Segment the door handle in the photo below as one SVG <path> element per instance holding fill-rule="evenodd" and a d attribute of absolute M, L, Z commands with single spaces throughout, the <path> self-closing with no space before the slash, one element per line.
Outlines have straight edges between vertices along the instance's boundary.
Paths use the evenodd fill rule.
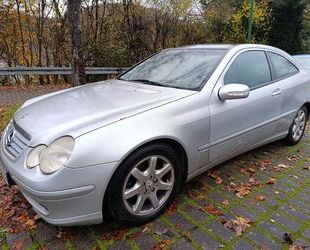
<path fill-rule="evenodd" d="M 273 97 L 278 96 L 282 94 L 282 90 L 281 89 L 277 89 L 273 91 L 272 95 Z"/>

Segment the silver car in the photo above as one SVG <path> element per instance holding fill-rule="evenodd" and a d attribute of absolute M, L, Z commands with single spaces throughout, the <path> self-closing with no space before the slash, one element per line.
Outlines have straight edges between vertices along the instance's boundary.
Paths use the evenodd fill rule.
<path fill-rule="evenodd" d="M 310 108 L 310 73 L 298 66 L 290 55 L 276 48 L 260 45 L 199 45 L 165 50 L 136 65 L 116 79 L 64 90 L 29 100 L 18 110 L 2 135 L 0 155 L 4 177 L 9 184 L 16 184 L 37 213 L 50 224 L 69 225 L 101 223 L 106 215 L 121 223 L 140 224 L 151 220 L 163 212 L 172 201 L 183 183 L 218 164 L 244 152 L 270 142 L 285 139 L 288 145 L 295 145 L 300 141 L 304 133 Z"/>
<path fill-rule="evenodd" d="M 299 63 L 300 63 L 300 65 L 308 69 L 310 69 L 310 55 L 304 54 L 306 55 L 295 55 L 293 56 L 295 60 Z"/>

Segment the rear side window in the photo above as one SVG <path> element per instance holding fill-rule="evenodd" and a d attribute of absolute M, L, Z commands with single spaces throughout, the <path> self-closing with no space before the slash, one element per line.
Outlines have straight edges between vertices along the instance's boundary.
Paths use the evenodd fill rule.
<path fill-rule="evenodd" d="M 259 87 L 266 84 L 266 83 L 271 82 L 271 74 L 269 64 L 265 52 L 261 51 L 249 51 L 241 54 L 237 57 L 231 65 L 224 78 L 224 84 L 235 83 L 244 84 L 250 87 L 251 89 Z"/>
<path fill-rule="evenodd" d="M 298 69 L 288 60 L 282 56 L 275 53 L 269 52 L 268 52 L 270 59 L 274 67 L 275 75 L 277 79 L 287 76 L 293 75 L 297 73 L 298 73 Z"/>

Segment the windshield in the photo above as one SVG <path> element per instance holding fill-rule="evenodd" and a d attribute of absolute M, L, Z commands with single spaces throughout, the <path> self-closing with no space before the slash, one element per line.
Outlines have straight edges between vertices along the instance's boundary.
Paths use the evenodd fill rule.
<path fill-rule="evenodd" d="M 295 56 L 295 59 L 301 64 L 305 67 L 308 68 L 310 68 L 310 55 L 309 57 L 307 56 Z"/>
<path fill-rule="evenodd" d="M 226 50 L 214 50 L 209 49 L 201 50 L 181 50 L 177 49 L 175 50 L 167 50 L 159 53 L 149 58 L 121 76 L 119 78 L 120 80 L 141 82 L 145 84 L 156 85 L 168 87 L 172 87 L 193 90 L 199 90 L 202 85 L 208 78 L 214 69 L 226 52 Z"/>

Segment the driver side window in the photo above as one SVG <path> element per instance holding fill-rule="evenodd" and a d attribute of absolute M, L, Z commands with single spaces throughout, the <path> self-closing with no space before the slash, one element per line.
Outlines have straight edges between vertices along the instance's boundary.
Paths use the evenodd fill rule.
<path fill-rule="evenodd" d="M 270 69 L 267 57 L 264 51 L 248 51 L 239 55 L 234 61 L 231 65 L 227 72 L 224 78 L 224 84 L 236 83 L 243 84 L 247 85 L 250 89 L 254 89 L 264 85 L 272 81 Z"/>

